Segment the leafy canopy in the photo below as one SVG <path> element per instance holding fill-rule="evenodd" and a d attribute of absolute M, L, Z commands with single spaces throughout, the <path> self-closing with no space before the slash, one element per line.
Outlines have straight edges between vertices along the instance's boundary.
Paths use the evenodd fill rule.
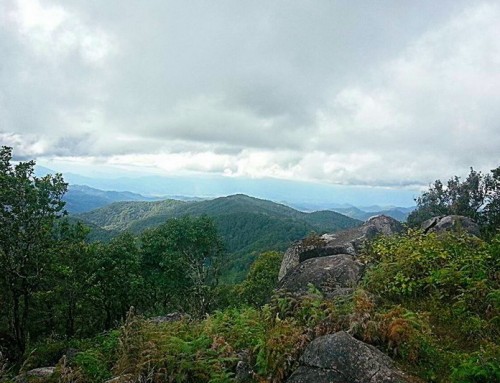
<path fill-rule="evenodd" d="M 413 227 L 416 227 L 426 220 L 433 217 L 443 215 L 461 215 L 469 217 L 479 223 L 484 234 L 490 237 L 500 228 L 500 166 L 487 174 L 483 174 L 471 168 L 470 172 L 466 179 L 461 181 L 459 177 L 455 176 L 448 181 L 446 185 L 439 180 L 435 181 L 426 192 L 416 199 L 417 207 L 408 217 L 408 224 Z"/>

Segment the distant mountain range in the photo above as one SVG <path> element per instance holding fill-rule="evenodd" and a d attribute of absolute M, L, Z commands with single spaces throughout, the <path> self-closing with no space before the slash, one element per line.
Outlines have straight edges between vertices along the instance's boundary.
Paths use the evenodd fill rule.
<path fill-rule="evenodd" d="M 95 209 L 106 206 L 114 202 L 133 201 L 159 201 L 167 199 L 171 199 L 181 201 L 202 201 L 208 199 L 178 195 L 166 197 L 153 197 L 127 191 L 107 191 L 94 188 L 84 185 L 70 185 L 67 192 L 64 197 L 66 204 L 65 208 L 70 213 L 74 214 L 88 212 Z M 315 205 L 307 204 L 291 204 L 290 206 L 298 210 L 306 212 L 313 212 L 319 210 L 331 210 L 358 220 L 364 221 L 375 215 L 384 214 L 403 222 L 407 219 L 409 213 L 414 210 L 414 207 L 401 207 L 389 206 L 387 207 L 375 205 L 364 207 L 357 207 L 347 204 L 339 204 L 332 203 Z M 288 205 L 285 201 L 282 205 Z"/>
<path fill-rule="evenodd" d="M 161 199 L 162 198 L 146 197 L 140 194 L 130 192 L 108 191 L 101 190 L 82 185 L 70 185 L 67 192 L 64 197 L 65 205 L 66 210 L 71 213 L 78 213 L 90 211 L 110 204 L 114 202 L 125 201 L 152 201 Z"/>
<path fill-rule="evenodd" d="M 92 211 L 73 215 L 73 217 L 91 225 L 94 238 L 105 240 L 121 231 L 130 231 L 136 233 L 158 226 L 170 218 L 207 215 L 213 219 L 232 259 L 227 266 L 231 280 L 239 280 L 244 276 L 255 255 L 261 252 L 271 250 L 284 251 L 293 241 L 303 238 L 312 232 L 321 233 L 337 231 L 361 225 L 360 221 L 332 211 L 324 211 L 305 213 L 284 205 L 239 194 L 204 201 L 182 201 L 176 200 L 115 202 Z"/>
<path fill-rule="evenodd" d="M 150 197 L 166 196 L 178 200 L 178 196 L 212 198 L 243 193 L 267 200 L 279 201 L 298 209 L 308 211 L 326 210 L 345 207 L 349 204 L 357 207 L 375 204 L 383 206 L 387 205 L 408 206 L 412 204 L 415 197 L 421 193 L 417 190 L 347 185 L 342 185 L 294 180 L 287 180 L 268 178 L 253 178 L 200 174 L 178 175 L 158 175 L 127 172 L 119 169 L 106 169 L 96 165 L 94 169 L 88 166 L 92 171 L 90 176 L 73 173 L 73 169 L 63 173 L 65 181 L 72 185 L 85 185 L 102 190 L 128 191 Z M 37 175 L 53 174 L 54 170 L 38 165 L 35 169 Z M 78 171 L 79 167 L 75 167 L 74 171 Z"/>
<path fill-rule="evenodd" d="M 106 206 L 114 202 L 129 201 L 158 201 L 166 199 L 168 197 L 159 197 L 145 196 L 140 194 L 127 191 L 107 191 L 94 188 L 84 185 L 69 185 L 68 190 L 63 199 L 66 203 L 65 207 L 68 212 L 73 214 L 87 212 L 102 207 Z M 184 201 L 199 201 L 204 199 L 193 197 L 177 196 L 173 196 L 169 198 Z"/>

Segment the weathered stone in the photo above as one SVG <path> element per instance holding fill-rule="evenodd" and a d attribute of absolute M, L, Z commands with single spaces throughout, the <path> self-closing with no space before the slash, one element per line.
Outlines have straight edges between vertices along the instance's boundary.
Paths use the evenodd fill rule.
<path fill-rule="evenodd" d="M 480 235 L 480 231 L 479 227 L 473 220 L 468 217 L 457 215 L 450 215 L 446 216 L 437 216 L 423 222 L 420 228 L 426 233 L 434 232 L 439 233 L 450 231 L 463 231 L 472 235 L 478 236 Z"/>
<path fill-rule="evenodd" d="M 54 372 L 55 371 L 55 367 L 39 367 L 41 368 L 36 368 L 28 371 L 26 374 L 29 377 L 47 377 L 51 376 Z"/>
<path fill-rule="evenodd" d="M 356 256 L 365 241 L 373 239 L 376 235 L 390 235 L 401 232 L 403 228 L 402 224 L 398 221 L 390 217 L 383 215 L 379 215 L 371 218 L 359 227 L 330 234 L 326 234 L 312 240 L 308 238 L 296 243 L 286 251 L 280 268 L 278 280 L 282 280 L 286 274 L 300 263 L 308 259 L 321 257 L 338 254 L 348 254 L 352 256 Z"/>
<path fill-rule="evenodd" d="M 250 361 L 250 354 L 248 350 L 244 350 L 238 353 L 238 355 L 240 360 L 237 362 L 235 374 L 235 381 L 239 383 L 247 383 L 253 381 L 253 377 L 254 373 Z"/>
<path fill-rule="evenodd" d="M 288 273 L 281 281 L 279 288 L 290 292 L 302 294 L 307 292 L 309 283 L 312 284 L 325 295 L 331 297 L 350 293 L 359 281 L 363 266 L 350 255 L 345 254 L 334 255 L 309 259 L 301 263 Z"/>
<path fill-rule="evenodd" d="M 393 362 L 389 357 L 373 347 L 355 339 L 344 331 L 317 338 L 308 345 L 300 359 L 300 367 L 292 374 L 287 383 L 370 383 L 394 382 L 405 383 L 410 381 L 408 377 L 396 368 Z"/>
<path fill-rule="evenodd" d="M 108 380 L 103 383 L 133 383 L 134 381 L 133 376 L 130 374 L 126 374 L 124 375 L 118 376 Z"/>
<path fill-rule="evenodd" d="M 172 312 L 174 313 L 170 313 L 163 316 L 159 316 L 150 318 L 149 321 L 150 321 L 156 324 L 167 323 L 173 322 L 185 319 L 189 319 L 189 315 L 177 312 Z"/>
<path fill-rule="evenodd" d="M 55 371 L 55 367 L 39 367 L 41 368 L 36 368 L 28 371 L 16 377 L 15 380 L 16 383 L 41 382 L 49 378 L 53 375 Z"/>

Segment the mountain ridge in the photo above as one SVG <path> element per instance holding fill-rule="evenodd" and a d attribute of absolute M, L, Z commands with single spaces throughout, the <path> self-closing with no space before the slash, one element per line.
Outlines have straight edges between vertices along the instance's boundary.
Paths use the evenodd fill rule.
<path fill-rule="evenodd" d="M 231 257 L 227 267 L 232 270 L 227 274 L 235 275 L 234 280 L 241 280 L 258 253 L 271 250 L 284 251 L 293 242 L 314 232 L 320 234 L 327 232 L 334 232 L 360 225 L 362 222 L 332 211 L 323 211 L 311 213 L 301 212 L 285 205 L 240 194 L 212 199 L 211 200 L 193 201 L 165 200 L 161 201 L 126 201 L 116 202 L 90 212 L 73 215 L 73 217 L 105 230 L 115 233 L 127 231 L 137 234 L 165 223 L 169 219 L 187 216 L 201 216 L 206 215 L 213 219 Z"/>

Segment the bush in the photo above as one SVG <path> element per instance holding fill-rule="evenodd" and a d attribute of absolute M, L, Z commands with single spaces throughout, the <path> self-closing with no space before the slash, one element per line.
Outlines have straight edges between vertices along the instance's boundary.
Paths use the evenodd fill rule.
<path fill-rule="evenodd" d="M 432 234 L 425 235 L 417 231 L 410 231 L 408 235 L 381 238 L 370 246 L 366 260 L 374 265 L 368 270 L 365 280 L 365 286 L 370 290 L 386 298 L 399 303 L 432 298 L 440 302 L 453 305 L 454 314 L 461 317 L 475 315 L 484 319 L 498 316 L 498 296 L 499 286 L 497 277 L 498 269 L 498 253 L 496 253 L 496 241 L 489 245 L 474 237 L 464 234 L 448 233 L 440 235 Z"/>
<path fill-rule="evenodd" d="M 240 286 L 240 294 L 241 299 L 244 303 L 259 307 L 267 303 L 272 295 L 274 288 L 277 286 L 279 270 L 282 258 L 282 254 L 275 252 L 266 252 L 259 255 L 251 267 L 248 275 L 245 281 Z"/>
<path fill-rule="evenodd" d="M 94 349 L 89 349 L 77 354 L 74 359 L 74 365 L 81 373 L 85 382 L 94 383 L 101 383 L 108 379 L 112 376 L 110 369 L 108 368 L 106 356 L 98 350 Z"/>
<path fill-rule="evenodd" d="M 451 378 L 452 383 L 483 383 L 500 382 L 500 347 L 494 344 L 490 344 L 483 348 L 479 351 L 467 356 L 453 371 Z"/>

